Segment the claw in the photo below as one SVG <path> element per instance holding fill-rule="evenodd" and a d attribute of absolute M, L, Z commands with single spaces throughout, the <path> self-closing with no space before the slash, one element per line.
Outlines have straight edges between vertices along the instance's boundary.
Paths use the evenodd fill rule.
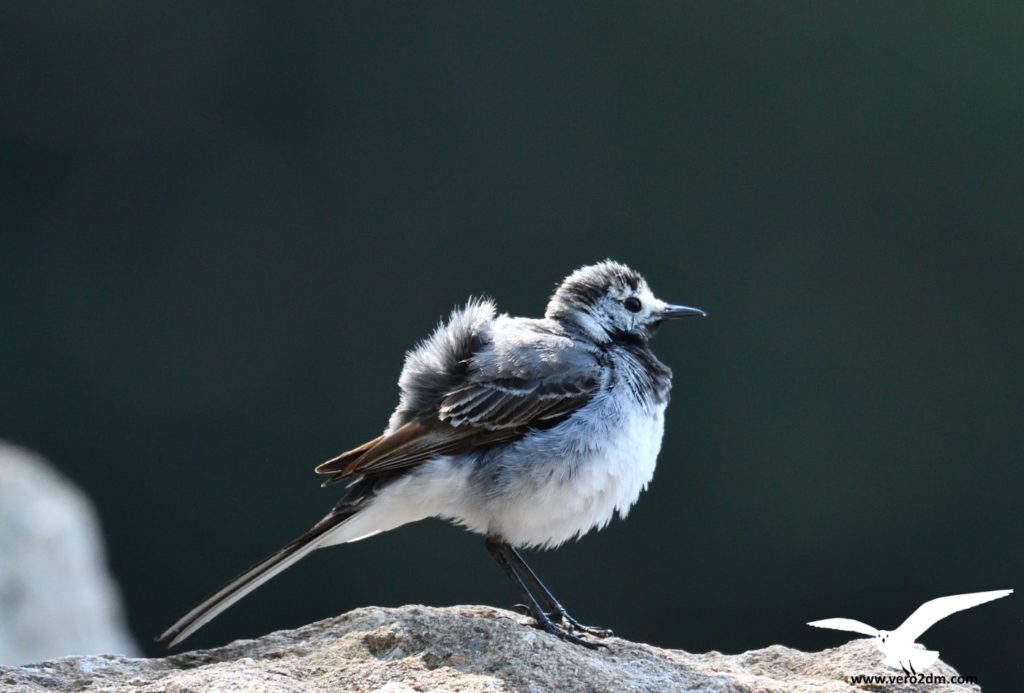
<path fill-rule="evenodd" d="M 571 633 L 565 629 L 560 627 L 548 618 L 541 620 L 537 620 L 535 616 L 535 627 L 543 631 L 553 635 L 565 641 L 594 650 L 608 646 L 603 643 L 589 641 Z"/>
<path fill-rule="evenodd" d="M 580 623 L 563 609 L 559 612 L 552 615 L 571 630 L 587 634 L 599 638 L 605 638 L 613 636 L 613 631 L 609 629 L 591 626 Z"/>

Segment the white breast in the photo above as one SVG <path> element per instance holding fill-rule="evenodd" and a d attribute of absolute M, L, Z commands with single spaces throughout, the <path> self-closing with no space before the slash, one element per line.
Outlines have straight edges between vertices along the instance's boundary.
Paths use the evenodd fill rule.
<path fill-rule="evenodd" d="M 385 488 L 370 507 L 345 524 L 331 543 L 351 541 L 430 516 L 451 520 L 476 533 L 501 536 L 515 546 L 552 548 L 593 529 L 605 527 L 617 511 L 624 518 L 652 478 L 663 435 L 665 404 L 643 405 L 619 390 L 603 393 L 563 423 L 545 431 L 533 431 L 520 440 L 482 455 L 443 456 L 426 463 Z"/>
<path fill-rule="evenodd" d="M 502 479 L 501 493 L 487 501 L 488 532 L 498 533 L 517 546 L 553 547 L 596 528 L 604 527 L 616 512 L 624 518 L 652 478 L 663 435 L 665 405 L 643 406 L 625 397 L 603 397 L 596 400 L 566 423 L 540 435 L 527 436 L 515 452 L 520 464 L 528 461 L 528 467 L 521 467 L 518 476 L 510 468 Z"/>

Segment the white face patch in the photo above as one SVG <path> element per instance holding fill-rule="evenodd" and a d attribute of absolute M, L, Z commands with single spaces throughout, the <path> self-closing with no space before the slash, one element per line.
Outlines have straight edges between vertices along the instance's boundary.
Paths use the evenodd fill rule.
<path fill-rule="evenodd" d="M 667 307 L 666 303 L 655 297 L 653 293 L 645 283 L 641 283 L 637 290 L 633 290 L 629 286 L 621 287 L 614 286 L 609 288 L 607 296 L 600 302 L 599 307 L 613 330 L 628 332 L 642 333 L 648 330 L 657 320 L 657 315 Z M 627 301 L 634 298 L 640 301 L 640 310 L 635 312 L 630 310 L 627 306 Z"/>
<path fill-rule="evenodd" d="M 594 265 L 580 268 L 564 280 L 552 297 L 545 312 L 545 317 L 574 325 L 582 330 L 594 340 L 600 343 L 618 339 L 645 342 L 661 321 L 668 304 L 656 298 L 642 277 L 625 266 L 611 261 L 607 261 Z"/>

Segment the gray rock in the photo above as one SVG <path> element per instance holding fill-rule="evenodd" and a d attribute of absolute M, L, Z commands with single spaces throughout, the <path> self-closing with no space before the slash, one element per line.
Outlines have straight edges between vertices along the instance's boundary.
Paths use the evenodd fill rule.
<path fill-rule="evenodd" d="M 290 631 L 283 631 L 209 650 L 189 652 L 160 659 L 133 659 L 117 656 L 72 657 L 18 668 L 0 668 L 0 689 L 24 691 L 72 690 L 77 691 L 188 692 L 211 691 L 359 691 L 389 693 L 433 691 L 703 691 L 712 692 L 785 691 L 826 693 L 857 690 L 928 691 L 978 691 L 977 686 L 921 684 L 915 685 L 853 686 L 845 681 L 849 674 L 893 674 L 882 665 L 880 653 L 865 639 L 819 653 L 806 653 L 779 646 L 729 656 L 719 653 L 693 654 L 610 638 L 606 647 L 594 651 L 560 641 L 529 626 L 529 618 L 489 607 L 463 606 L 444 608 L 408 606 L 395 609 L 366 608 Z M 940 661 L 927 674 L 953 678 L 957 672 Z"/>
<path fill-rule="evenodd" d="M 0 442 L 0 664 L 17 664 L 65 655 L 114 652 L 132 655 L 139 651 L 124 628 L 119 593 L 106 568 L 105 554 L 95 511 L 85 495 L 36 454 Z"/>

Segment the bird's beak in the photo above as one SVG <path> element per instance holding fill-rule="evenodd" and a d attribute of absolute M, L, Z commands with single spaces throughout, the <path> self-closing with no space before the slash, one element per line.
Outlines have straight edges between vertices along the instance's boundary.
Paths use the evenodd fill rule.
<path fill-rule="evenodd" d="M 676 319 L 695 316 L 706 317 L 706 313 L 701 309 L 678 305 L 668 305 L 660 311 L 660 319 Z"/>

